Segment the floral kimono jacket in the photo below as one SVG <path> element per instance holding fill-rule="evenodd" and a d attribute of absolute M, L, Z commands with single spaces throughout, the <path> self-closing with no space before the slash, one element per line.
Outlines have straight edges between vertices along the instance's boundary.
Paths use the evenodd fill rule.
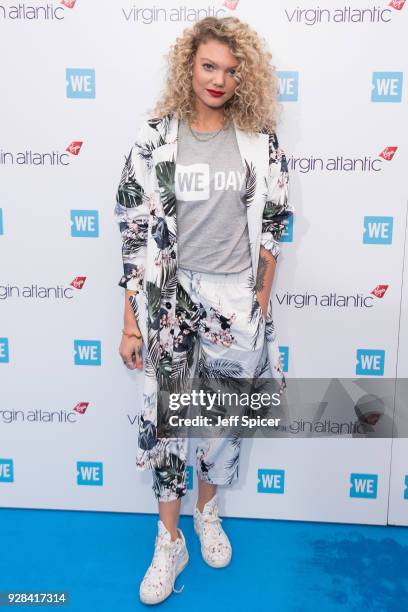
<path fill-rule="evenodd" d="M 174 340 L 177 276 L 177 236 L 175 182 L 175 169 L 177 157 L 178 119 L 169 114 L 161 118 L 149 118 L 142 123 L 137 139 L 126 159 L 116 197 L 115 215 L 122 237 L 123 275 L 118 284 L 137 293 L 128 297 L 136 316 L 146 348 L 144 402 L 140 418 L 139 437 L 140 452 L 136 464 L 139 469 L 151 468 L 163 461 L 163 449 L 172 443 L 157 437 L 157 389 L 175 390 L 179 381 L 187 375 L 189 363 L 186 354 L 183 361 L 174 349 Z M 276 134 L 264 131 L 249 135 L 234 123 L 237 141 L 246 175 L 246 206 L 254 286 L 257 272 L 261 244 L 277 259 L 280 252 L 279 240 L 288 217 L 294 213 L 288 198 L 288 169 L 284 152 L 279 146 Z M 281 388 L 285 388 L 285 379 L 281 368 L 277 337 L 272 317 L 272 290 L 264 329 L 270 368 L 269 377 L 281 379 Z M 187 322 L 197 316 L 193 302 L 184 294 L 182 308 Z"/>

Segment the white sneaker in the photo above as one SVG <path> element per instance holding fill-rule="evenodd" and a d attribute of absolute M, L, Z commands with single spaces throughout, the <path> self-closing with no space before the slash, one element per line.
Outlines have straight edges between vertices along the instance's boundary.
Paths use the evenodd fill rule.
<path fill-rule="evenodd" d="M 189 557 L 184 536 L 180 529 L 178 530 L 181 536 L 176 541 L 171 541 L 171 535 L 161 520 L 158 520 L 158 534 L 156 537 L 154 554 L 153 559 L 141 583 L 139 592 L 141 601 L 146 604 L 156 604 L 161 602 L 169 596 L 173 591 L 180 592 L 184 587 L 179 590 L 174 588 L 174 584 L 177 577 L 188 563 Z"/>
<path fill-rule="evenodd" d="M 206 563 L 211 566 L 217 568 L 224 567 L 230 563 L 232 555 L 232 548 L 229 539 L 220 524 L 222 520 L 218 515 L 218 508 L 216 494 L 210 501 L 206 503 L 201 514 L 196 505 L 194 512 L 194 528 L 200 539 L 202 556 Z"/>

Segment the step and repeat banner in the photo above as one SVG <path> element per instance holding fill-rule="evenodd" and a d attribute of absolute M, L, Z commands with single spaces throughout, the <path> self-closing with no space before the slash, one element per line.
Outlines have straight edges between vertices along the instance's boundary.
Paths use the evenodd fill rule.
<path fill-rule="evenodd" d="M 0 507 L 12 507 L 141 512 L 157 512 L 149 473 L 136 471 L 137 417 L 142 397 L 143 372 L 126 370 L 119 355 L 125 291 L 117 285 L 122 274 L 121 239 L 114 215 L 115 196 L 125 158 L 135 140 L 139 124 L 160 94 L 166 75 L 166 53 L 184 29 L 202 17 L 236 15 L 267 39 L 279 77 L 282 113 L 277 135 L 288 159 L 295 217 L 282 236 L 282 250 L 274 281 L 274 313 L 282 362 L 295 405 L 290 436 L 243 440 L 239 479 L 220 500 L 223 513 L 232 516 L 380 524 L 408 524 L 408 453 L 404 377 L 408 379 L 407 142 L 406 74 L 408 9 L 403 0 L 341 2 L 326 0 L 318 2 L 190 1 L 186 3 L 166 2 L 64 0 L 60 2 L 0 2 L 0 55 L 2 82 L 0 133 Z M 301 379 L 317 379 L 326 385 L 316 409 L 306 415 L 296 408 L 296 397 L 302 397 Z M 366 409 L 372 381 L 384 381 L 387 411 Z M 181 511 L 191 513 L 197 487 L 192 442 L 187 495 Z M 390 436 L 380 434 L 391 423 Z"/>

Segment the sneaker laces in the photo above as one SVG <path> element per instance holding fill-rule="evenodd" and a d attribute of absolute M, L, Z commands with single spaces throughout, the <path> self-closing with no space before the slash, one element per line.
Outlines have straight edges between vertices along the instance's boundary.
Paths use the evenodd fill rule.
<path fill-rule="evenodd" d="M 154 570 L 164 566 L 166 573 L 170 571 L 175 562 L 175 541 L 168 541 L 162 538 L 157 538 L 156 543 L 154 554 L 152 562 L 151 567 Z M 177 590 L 173 584 L 173 592 L 180 593 L 184 588 L 184 584 Z"/>
<path fill-rule="evenodd" d="M 216 514 L 208 514 L 206 515 L 202 515 L 202 520 L 203 528 L 210 537 L 217 536 L 221 535 L 222 529 L 220 523 L 224 520 Z"/>

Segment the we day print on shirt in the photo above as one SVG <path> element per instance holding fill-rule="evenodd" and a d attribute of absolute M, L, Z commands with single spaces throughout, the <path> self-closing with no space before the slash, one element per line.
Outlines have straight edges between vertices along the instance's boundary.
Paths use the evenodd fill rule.
<path fill-rule="evenodd" d="M 215 171 L 213 177 L 212 181 L 210 181 L 210 166 L 206 163 L 198 163 L 187 165 L 177 164 L 175 174 L 175 191 L 177 200 L 182 201 L 200 201 L 210 199 L 210 185 L 214 191 L 240 191 L 244 185 L 245 179 L 245 172 L 240 172 L 235 170 L 223 171 Z"/>

